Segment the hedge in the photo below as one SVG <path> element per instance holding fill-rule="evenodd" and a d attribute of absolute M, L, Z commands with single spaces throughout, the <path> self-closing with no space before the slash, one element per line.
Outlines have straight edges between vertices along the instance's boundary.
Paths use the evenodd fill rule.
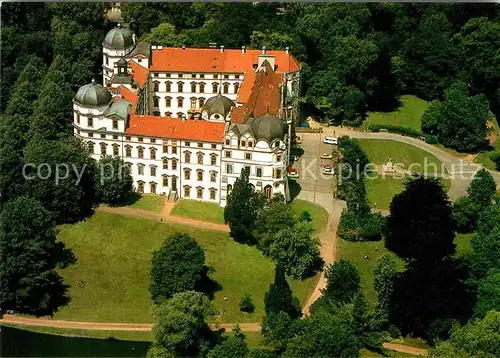
<path fill-rule="evenodd" d="M 426 134 L 420 131 L 405 127 L 392 125 L 384 125 L 372 124 L 367 128 L 372 132 L 380 132 L 381 129 L 384 129 L 391 133 L 396 133 L 413 137 L 417 138 L 424 137 L 426 142 L 432 144 L 437 144 L 438 142 L 437 137 L 433 135 Z"/>
<path fill-rule="evenodd" d="M 498 152 L 491 155 L 491 160 L 495 163 L 496 167 L 496 170 L 500 171 L 500 152 Z"/>

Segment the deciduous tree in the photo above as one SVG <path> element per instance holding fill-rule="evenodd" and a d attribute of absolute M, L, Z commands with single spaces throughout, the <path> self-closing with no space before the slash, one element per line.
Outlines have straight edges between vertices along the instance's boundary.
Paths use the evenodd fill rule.
<path fill-rule="evenodd" d="M 178 293 L 185 291 L 190 291 L 195 290 L 197 286 L 201 281 L 206 273 L 205 256 L 203 249 L 199 245 L 190 235 L 178 233 L 167 238 L 161 247 L 153 252 L 151 275 L 152 281 L 150 289 L 153 301 L 158 304 Z"/>
<path fill-rule="evenodd" d="M 131 175 L 130 169 L 119 157 L 103 156 L 98 162 L 94 177 L 94 185 L 96 189 L 96 194 L 99 200 L 106 203 L 114 204 L 118 204 L 122 202 L 133 193 L 133 179 Z"/>
<path fill-rule="evenodd" d="M 350 303 L 356 294 L 360 292 L 361 289 L 360 284 L 360 276 L 355 266 L 349 261 L 347 261 L 342 259 L 330 265 L 326 270 L 325 275 L 327 282 L 326 287 L 322 292 L 323 297 L 333 300 L 341 304 Z"/>
<path fill-rule="evenodd" d="M 388 254 L 384 254 L 378 261 L 373 271 L 374 275 L 374 286 L 377 298 L 376 309 L 377 313 L 383 316 L 388 314 L 389 305 L 391 296 L 394 290 L 394 282 L 398 273 L 397 264 L 394 258 L 393 258 Z"/>
<path fill-rule="evenodd" d="M 39 316 L 52 315 L 61 307 L 66 305 L 70 300 L 67 294 L 69 286 L 64 283 L 63 279 L 56 270 L 66 267 L 76 261 L 72 252 L 65 247 L 64 243 L 57 241 L 56 236 L 57 232 L 52 215 L 36 200 L 21 196 L 6 203 L 0 214 L 0 280 L 2 288 L 0 294 L 0 304 L 3 310 L 14 310 L 15 312 Z"/>

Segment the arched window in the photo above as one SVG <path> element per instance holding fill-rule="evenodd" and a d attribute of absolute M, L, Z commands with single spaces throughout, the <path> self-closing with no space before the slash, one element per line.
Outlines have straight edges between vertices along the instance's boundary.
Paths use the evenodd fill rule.
<path fill-rule="evenodd" d="M 234 84 L 234 93 L 237 94 L 238 92 L 239 87 L 239 83 L 237 82 L 235 83 Z"/>
<path fill-rule="evenodd" d="M 192 109 L 196 108 L 196 98 L 192 97 L 191 99 L 190 97 L 190 105 Z"/>
<path fill-rule="evenodd" d="M 183 118 L 184 116 L 185 115 L 181 112 L 177 112 L 176 116 L 177 114 L 177 118 Z"/>
<path fill-rule="evenodd" d="M 164 187 L 168 187 L 168 177 L 165 175 L 163 175 L 162 180 L 162 184 Z"/>
<path fill-rule="evenodd" d="M 267 198 L 267 199 L 271 199 L 272 197 L 272 187 L 269 185 L 268 185 L 264 187 L 264 191 Z"/>
<path fill-rule="evenodd" d="M 203 199 L 203 189 L 202 187 L 198 187 L 197 190 L 197 199 Z"/>
<path fill-rule="evenodd" d="M 185 155 L 185 163 L 190 163 L 191 153 L 186 151 L 184 155 Z"/>
<path fill-rule="evenodd" d="M 177 160 L 173 159 L 172 162 L 172 170 L 176 170 L 177 168 Z"/>
<path fill-rule="evenodd" d="M 167 158 L 163 158 L 162 161 L 163 169 L 168 169 L 168 160 Z"/>
<path fill-rule="evenodd" d="M 191 82 L 191 91 L 192 93 L 196 93 L 196 82 Z"/>
<path fill-rule="evenodd" d="M 157 167 L 155 166 L 150 166 L 150 175 L 152 176 L 156 176 L 156 171 Z"/>
<path fill-rule="evenodd" d="M 138 158 L 143 158 L 144 156 L 144 149 L 142 147 L 138 147 Z"/>
<path fill-rule="evenodd" d="M 212 92 L 214 93 L 218 93 L 218 83 L 213 83 L 212 86 Z"/>
<path fill-rule="evenodd" d="M 138 175 L 144 175 L 144 164 L 137 164 L 138 171 Z"/>
<path fill-rule="evenodd" d="M 119 146 L 116 144 L 114 144 L 113 147 L 113 154 L 114 156 L 118 156 L 119 154 Z"/>
<path fill-rule="evenodd" d="M 203 181 L 203 170 L 197 170 L 197 180 L 199 181 Z"/>
<path fill-rule="evenodd" d="M 210 174 L 210 182 L 216 182 L 217 172 L 213 171 L 211 171 Z"/>
<path fill-rule="evenodd" d="M 165 115 L 167 117 L 171 117 L 172 116 L 172 112 L 166 112 Z"/>
<path fill-rule="evenodd" d="M 92 142 L 88 142 L 88 149 L 90 153 L 90 154 L 94 154 L 94 143 Z"/>
<path fill-rule="evenodd" d="M 166 84 L 166 92 L 171 92 L 171 86 L 173 84 L 169 81 L 167 81 Z"/>
<path fill-rule="evenodd" d="M 156 194 L 156 190 L 157 184 L 155 182 L 151 182 L 150 185 L 150 191 L 152 194 Z"/>
<path fill-rule="evenodd" d="M 199 108 L 202 108 L 204 106 L 205 98 L 201 97 L 200 99 L 199 97 Z"/>
<path fill-rule="evenodd" d="M 189 198 L 190 196 L 190 189 L 192 189 L 188 186 L 184 186 L 184 197 Z"/>
<path fill-rule="evenodd" d="M 182 108 L 183 106 L 183 97 L 178 97 L 177 100 L 177 104 L 178 108 Z"/>
<path fill-rule="evenodd" d="M 224 83 L 223 86 L 223 93 L 225 94 L 229 93 L 229 83 Z"/>
<path fill-rule="evenodd" d="M 197 164 L 201 164 L 202 166 L 203 162 L 203 153 L 198 153 L 197 156 Z"/>
<path fill-rule="evenodd" d="M 212 189 L 209 189 L 210 195 L 210 200 L 215 200 L 216 198 L 216 191 L 218 191 L 214 188 L 210 188 Z"/>
<path fill-rule="evenodd" d="M 228 184 L 227 187 L 227 193 L 228 195 L 231 194 L 233 188 L 231 184 Z"/>
<path fill-rule="evenodd" d="M 132 147 L 128 145 L 125 148 L 125 156 L 127 157 L 131 157 Z"/>
<path fill-rule="evenodd" d="M 154 107 L 158 107 L 159 105 L 159 97 L 155 96 L 153 98 L 153 105 Z"/>
<path fill-rule="evenodd" d="M 181 93 L 183 92 L 183 82 L 178 82 L 177 84 L 178 92 Z"/>
<path fill-rule="evenodd" d="M 201 82 L 199 85 L 199 91 L 200 93 L 204 93 L 205 89 L 205 83 Z"/>
<path fill-rule="evenodd" d="M 211 164 L 212 166 L 216 165 L 217 161 L 217 155 L 215 154 L 211 154 Z"/>
<path fill-rule="evenodd" d="M 139 193 L 144 193 L 144 182 L 140 181 L 137 182 L 138 186 L 137 184 L 138 189 L 137 189 Z"/>
<path fill-rule="evenodd" d="M 166 97 L 165 99 L 165 103 L 167 108 L 171 107 L 171 103 L 172 99 L 171 97 Z"/>
<path fill-rule="evenodd" d="M 190 180 L 190 176 L 191 170 L 189 169 L 185 169 L 184 172 L 184 179 L 186 180 Z"/>
<path fill-rule="evenodd" d="M 106 155 L 106 146 L 108 146 L 104 143 L 101 143 L 100 145 L 101 151 L 101 155 Z"/>
<path fill-rule="evenodd" d="M 154 92 L 159 92 L 159 87 L 160 83 L 157 81 L 156 81 L 153 83 L 154 87 Z"/>
<path fill-rule="evenodd" d="M 156 158 L 156 150 L 155 148 L 151 148 L 150 151 L 150 159 L 151 159 L 155 160 Z"/>

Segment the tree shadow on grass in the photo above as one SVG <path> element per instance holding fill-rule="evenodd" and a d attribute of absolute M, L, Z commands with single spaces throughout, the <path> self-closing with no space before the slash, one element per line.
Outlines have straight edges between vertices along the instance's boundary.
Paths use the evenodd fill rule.
<path fill-rule="evenodd" d="M 302 148 L 298 147 L 292 147 L 290 151 L 291 156 L 295 156 L 300 157 L 304 154 L 304 150 Z"/>
<path fill-rule="evenodd" d="M 196 285 L 195 290 L 203 293 L 211 299 L 215 299 L 214 298 L 215 293 L 222 290 L 224 288 L 218 282 L 209 276 L 217 271 L 211 266 L 205 266 L 204 271 L 201 278 Z"/>
<path fill-rule="evenodd" d="M 299 183 L 298 183 L 294 180 L 288 179 L 288 183 L 290 196 L 290 201 L 292 201 L 297 197 L 301 190 L 301 187 Z"/>
<path fill-rule="evenodd" d="M 130 194 L 123 200 L 115 203 L 109 204 L 111 206 L 127 206 L 131 205 L 135 203 L 142 197 L 140 193 L 136 192 L 134 192 Z"/>

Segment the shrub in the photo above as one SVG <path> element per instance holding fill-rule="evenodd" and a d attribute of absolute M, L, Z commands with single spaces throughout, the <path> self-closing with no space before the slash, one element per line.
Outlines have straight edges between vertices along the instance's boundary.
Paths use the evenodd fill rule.
<path fill-rule="evenodd" d="M 243 312 L 249 313 L 253 313 L 255 309 L 255 305 L 253 303 L 252 299 L 250 295 L 244 295 L 241 299 L 239 305 L 240 311 Z"/>
<path fill-rule="evenodd" d="M 496 169 L 496 170 L 500 171 L 500 152 L 498 152 L 491 155 L 491 160 L 495 163 Z"/>
<path fill-rule="evenodd" d="M 344 209 L 341 215 L 337 233 L 339 237 L 347 241 L 377 241 L 382 239 L 382 235 L 385 219 L 382 215 L 369 213 L 362 216 L 348 209 Z"/>

